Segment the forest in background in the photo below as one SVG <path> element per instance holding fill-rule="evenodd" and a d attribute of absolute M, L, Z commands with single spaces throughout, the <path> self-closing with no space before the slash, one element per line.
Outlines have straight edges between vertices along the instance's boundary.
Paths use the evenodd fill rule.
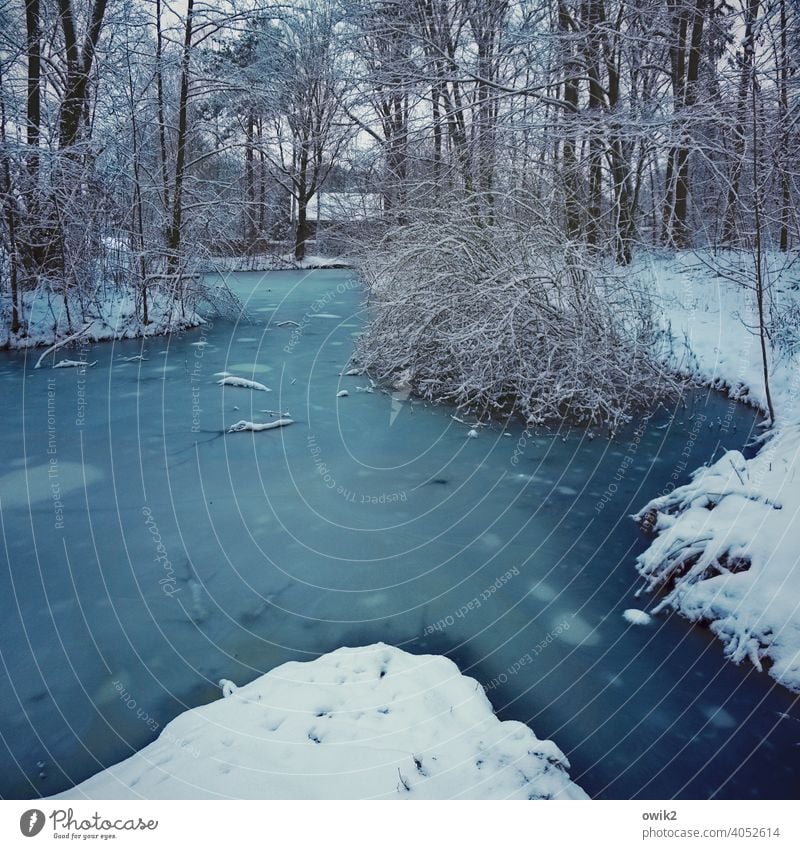
<path fill-rule="evenodd" d="M 620 339 L 636 338 L 648 348 L 651 317 L 625 297 L 597 298 L 597 269 L 627 266 L 640 249 L 727 248 L 755 257 L 754 280 L 771 252 L 790 254 L 797 247 L 800 156 L 800 8 L 795 0 L 349 0 L 182 2 L 159 0 L 7 0 L 0 8 L 0 263 L 4 316 L 12 337 L 26 335 L 26 299 L 34 296 L 80 312 L 104 300 L 115 286 L 132 294 L 137 322 L 147 326 L 153 301 L 192 305 L 205 294 L 201 274 L 210 257 L 289 253 L 301 261 L 309 250 L 360 255 L 379 312 L 403 302 L 398 321 L 408 321 L 411 309 L 441 314 L 429 301 L 460 297 L 444 279 L 456 273 L 478 288 L 506 280 L 533 300 L 523 326 L 535 325 L 534 348 L 561 331 L 575 341 L 568 360 L 578 363 L 603 337 L 614 370 L 639 370 L 643 386 L 653 378 L 636 353 L 617 358 Z M 314 227 L 312 207 L 321 192 L 353 200 L 379 197 L 378 211 Z M 423 298 L 397 291 L 412 278 L 427 287 Z M 618 312 L 627 309 L 638 317 L 637 327 L 618 327 Z M 402 358 L 378 364 L 387 375 L 409 366 Z M 628 395 L 632 387 L 610 372 L 609 382 Z M 402 262 L 405 280 L 387 280 Z"/>

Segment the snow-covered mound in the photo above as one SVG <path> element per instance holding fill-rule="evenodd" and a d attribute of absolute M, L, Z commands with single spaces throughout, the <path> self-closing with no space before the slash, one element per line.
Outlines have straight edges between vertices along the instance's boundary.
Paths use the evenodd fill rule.
<path fill-rule="evenodd" d="M 441 656 L 415 656 L 381 643 L 361 648 L 342 648 L 308 663 L 288 662 L 241 688 L 222 681 L 227 698 L 184 713 L 168 724 L 157 740 L 132 757 L 56 797 L 64 799 L 189 798 L 386 798 L 393 799 L 494 798 L 539 798 L 584 799 L 589 797 L 567 777 L 568 761 L 552 741 L 540 741 L 524 723 L 497 720 L 479 683 L 462 675 L 454 663 Z"/>
<path fill-rule="evenodd" d="M 773 678 L 800 693 L 800 549 L 797 542 L 800 525 L 800 407 L 797 394 L 800 352 L 769 346 L 769 373 L 776 420 L 757 456 L 747 461 L 737 450 L 728 451 L 712 465 L 696 470 L 690 483 L 649 502 L 635 517 L 659 535 L 636 564 L 650 590 L 666 586 L 670 591 L 653 612 L 669 606 L 693 621 L 704 622 L 724 641 L 726 654 L 734 661 L 748 659 L 760 669 L 766 663 Z M 669 261 L 656 261 L 650 269 L 664 302 L 664 314 L 676 338 L 686 340 L 673 354 L 672 365 L 711 385 L 727 388 L 732 396 L 766 408 L 761 353 L 757 338 L 743 325 L 757 326 L 752 286 L 737 286 L 718 278 L 707 269 L 715 263 L 745 262 L 737 256 L 699 257 L 688 254 Z M 776 315 L 794 315 L 800 308 L 796 267 L 779 279 L 775 270 L 769 293 Z M 729 434 L 726 421 L 707 423 L 718 430 L 722 445 L 738 437 Z M 770 268 L 786 261 L 772 256 Z"/>

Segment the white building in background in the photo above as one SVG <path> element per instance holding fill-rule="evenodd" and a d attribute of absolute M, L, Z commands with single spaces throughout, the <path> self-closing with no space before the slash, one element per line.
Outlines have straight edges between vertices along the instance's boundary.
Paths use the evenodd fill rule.
<path fill-rule="evenodd" d="M 382 194 L 378 193 L 340 192 L 318 192 L 309 201 L 307 207 L 307 220 L 313 232 L 319 225 L 332 224 L 346 224 L 379 220 L 383 214 Z M 297 213 L 297 201 L 292 197 L 291 210 L 291 224 L 296 223 Z"/>

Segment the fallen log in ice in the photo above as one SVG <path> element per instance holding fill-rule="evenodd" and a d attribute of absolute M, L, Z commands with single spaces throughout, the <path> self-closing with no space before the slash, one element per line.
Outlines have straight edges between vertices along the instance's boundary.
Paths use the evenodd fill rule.
<path fill-rule="evenodd" d="M 53 364 L 53 368 L 87 367 L 91 367 L 96 365 L 97 360 L 90 363 L 86 361 L 65 359 Z"/>
<path fill-rule="evenodd" d="M 272 422 L 262 423 L 255 423 L 250 421 L 242 420 L 229 427 L 226 432 L 230 433 L 250 431 L 251 432 L 258 432 L 290 425 L 294 423 L 293 419 L 283 418 Z"/>

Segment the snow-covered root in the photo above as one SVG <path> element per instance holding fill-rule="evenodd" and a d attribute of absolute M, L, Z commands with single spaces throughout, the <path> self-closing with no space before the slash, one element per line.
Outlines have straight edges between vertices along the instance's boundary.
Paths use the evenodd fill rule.
<path fill-rule="evenodd" d="M 217 381 L 218 385 L 243 388 L 259 391 L 269 392 L 272 390 L 263 384 L 256 381 L 240 377 L 229 375 Z"/>
<path fill-rule="evenodd" d="M 748 659 L 760 670 L 766 661 L 771 675 L 788 688 L 800 691 L 800 606 L 795 589 L 800 580 L 795 523 L 800 510 L 800 495 L 795 484 L 786 485 L 786 470 L 800 458 L 800 429 L 788 426 L 775 435 L 756 457 L 748 461 L 737 451 L 729 451 L 714 464 L 697 470 L 689 483 L 649 502 L 634 518 L 658 536 L 637 561 L 637 569 L 646 582 L 643 591 L 668 590 L 652 613 L 671 608 L 693 621 L 706 624 L 724 642 L 726 655 L 736 662 Z"/>
<path fill-rule="evenodd" d="M 282 418 L 275 421 L 264 423 L 255 423 L 251 421 L 242 420 L 232 425 L 227 429 L 226 433 L 247 432 L 258 432 L 282 427 L 290 425 L 294 423 L 293 419 L 286 418 Z"/>
<path fill-rule="evenodd" d="M 165 727 L 157 740 L 138 753 L 60 795 L 60 799 L 191 798 L 294 799 L 587 799 L 586 794 L 568 778 L 569 762 L 554 742 L 538 739 L 530 728 L 519 721 L 498 721 L 480 683 L 461 674 L 453 662 L 442 656 L 414 655 L 380 643 L 371 646 L 339 649 L 310 662 L 287 662 L 241 688 L 224 679 L 219 682 L 225 698 L 182 713 Z"/>

